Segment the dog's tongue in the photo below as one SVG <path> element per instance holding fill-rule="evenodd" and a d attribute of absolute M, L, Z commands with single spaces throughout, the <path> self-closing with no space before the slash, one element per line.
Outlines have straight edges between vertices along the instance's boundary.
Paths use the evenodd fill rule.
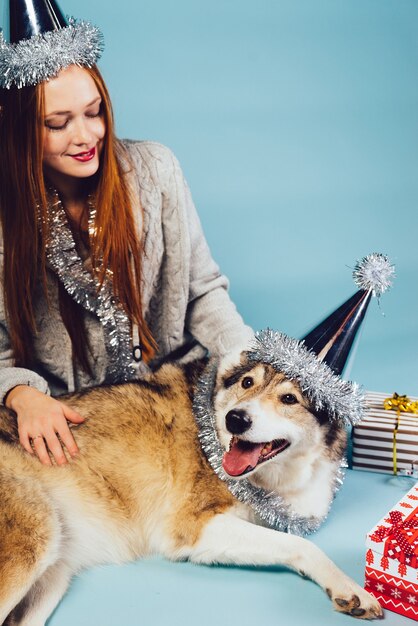
<path fill-rule="evenodd" d="M 233 442 L 230 450 L 224 454 L 222 465 L 227 474 L 231 476 L 238 476 L 243 474 L 246 470 L 254 468 L 257 464 L 261 451 L 264 447 L 264 443 L 254 443 L 238 440 Z"/>

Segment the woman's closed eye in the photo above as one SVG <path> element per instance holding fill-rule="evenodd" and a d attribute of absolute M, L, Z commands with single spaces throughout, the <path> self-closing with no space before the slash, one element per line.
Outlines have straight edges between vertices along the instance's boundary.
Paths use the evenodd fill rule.
<path fill-rule="evenodd" d="M 70 118 L 66 118 L 60 117 L 62 118 L 52 119 L 50 120 L 46 119 L 44 124 L 47 129 L 52 131 L 57 130 L 63 130 L 68 125 L 69 119 Z"/>
<path fill-rule="evenodd" d="M 64 122 L 60 123 L 57 121 L 52 121 L 45 120 L 45 126 L 48 130 L 55 131 L 63 130 L 67 127 L 69 123 L 71 118 L 67 118 Z M 90 118 L 96 118 L 101 116 L 102 112 L 101 106 L 96 108 L 85 113 L 85 117 Z"/>
<path fill-rule="evenodd" d="M 99 117 L 102 113 L 102 109 L 103 108 L 99 107 L 97 109 L 90 111 L 86 112 L 86 117 L 92 118 Z"/>

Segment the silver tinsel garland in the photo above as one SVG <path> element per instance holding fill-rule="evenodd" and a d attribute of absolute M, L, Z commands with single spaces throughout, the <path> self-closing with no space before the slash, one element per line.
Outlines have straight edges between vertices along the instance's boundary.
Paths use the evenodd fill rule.
<path fill-rule="evenodd" d="M 219 478 L 225 482 L 230 492 L 241 502 L 249 506 L 267 525 L 277 530 L 302 536 L 317 531 L 326 518 L 327 514 L 319 518 L 314 516 L 306 517 L 296 514 L 291 509 L 279 495 L 267 491 L 252 484 L 249 478 L 233 479 L 226 474 L 222 467 L 222 459 L 225 451 L 218 440 L 216 426 L 213 403 L 213 396 L 216 377 L 217 363 L 213 360 L 207 367 L 199 382 L 195 393 L 193 405 L 195 417 L 199 431 L 199 439 L 203 450 L 211 466 Z M 336 474 L 334 482 L 334 496 L 343 482 L 346 463 L 344 458 Z"/>
<path fill-rule="evenodd" d="M 70 17 L 68 26 L 63 28 L 36 35 L 28 39 L 12 44 L 7 43 L 2 32 L 0 32 L 0 87 L 8 89 L 13 86 L 21 87 L 36 85 L 57 75 L 60 70 L 74 64 L 81 66 L 92 67 L 100 57 L 103 51 L 103 37 L 99 29 L 88 22 L 78 21 Z"/>
<path fill-rule="evenodd" d="M 379 253 L 371 253 L 356 263 L 353 273 L 354 283 L 361 289 L 367 291 L 372 290 L 373 295 L 379 298 L 384 293 L 391 287 L 393 279 L 395 275 L 395 269 L 386 255 Z"/>
<path fill-rule="evenodd" d="M 261 362 L 272 365 L 277 371 L 282 372 L 290 379 L 297 382 L 316 410 L 326 410 L 331 419 L 338 419 L 343 423 L 351 425 L 357 423 L 363 416 L 363 393 L 357 384 L 344 380 L 334 373 L 327 364 L 319 360 L 314 353 L 306 349 L 302 342 L 275 331 L 268 329 L 256 334 L 254 348 L 248 352 L 249 359 L 255 362 Z"/>
<path fill-rule="evenodd" d="M 47 247 L 47 261 L 73 299 L 86 310 L 96 315 L 100 320 L 103 326 L 109 365 L 106 375 L 106 383 L 113 383 L 129 381 L 136 377 L 136 365 L 133 360 L 131 341 L 131 326 L 129 318 L 123 309 L 117 303 L 113 294 L 111 279 L 107 278 L 99 291 L 98 284 L 91 273 L 84 266 L 82 260 L 77 252 L 74 240 L 60 198 L 56 192 L 50 192 L 51 198 L 49 205 L 48 221 L 49 239 Z M 90 206 L 89 227 L 89 233 L 94 232 L 94 224 L 95 210 Z"/>

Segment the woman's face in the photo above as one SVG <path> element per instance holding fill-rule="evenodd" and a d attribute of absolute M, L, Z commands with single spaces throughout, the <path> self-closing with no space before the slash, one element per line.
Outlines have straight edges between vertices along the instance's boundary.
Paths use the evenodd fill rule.
<path fill-rule="evenodd" d="M 101 112 L 101 98 L 98 90 L 91 76 L 85 69 L 73 65 L 59 72 L 57 77 L 44 83 L 45 110 L 43 144 L 44 153 L 43 160 L 44 170 L 54 184 L 65 179 L 67 183 L 73 179 L 88 178 L 98 171 L 100 155 L 106 130 L 105 125 Z"/>

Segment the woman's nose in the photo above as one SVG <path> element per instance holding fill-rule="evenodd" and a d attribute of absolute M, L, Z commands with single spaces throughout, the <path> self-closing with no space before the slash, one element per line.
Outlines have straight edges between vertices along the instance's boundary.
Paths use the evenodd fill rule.
<path fill-rule="evenodd" d="M 74 129 L 73 142 L 78 145 L 85 144 L 89 144 L 92 138 L 92 134 L 88 127 L 87 123 L 84 119 L 80 119 L 75 123 Z"/>

